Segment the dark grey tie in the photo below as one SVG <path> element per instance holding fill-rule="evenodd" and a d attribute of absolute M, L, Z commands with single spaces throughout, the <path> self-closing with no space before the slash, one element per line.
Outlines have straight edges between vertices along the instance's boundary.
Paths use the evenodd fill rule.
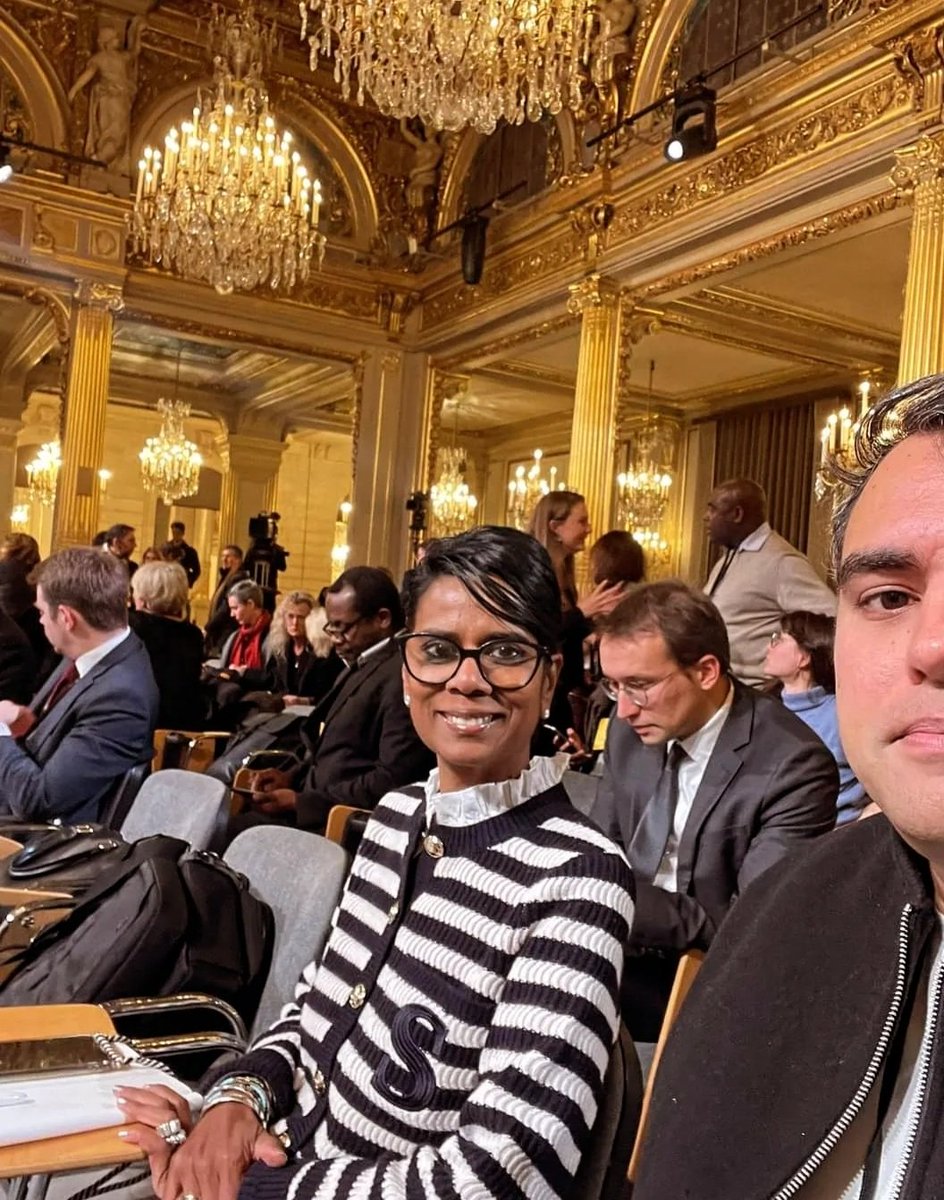
<path fill-rule="evenodd" d="M 659 869 L 672 830 L 678 798 L 678 768 L 689 757 L 677 740 L 669 752 L 651 798 L 644 811 L 631 842 L 628 852 L 629 861 L 637 878 L 650 883 Z"/>
<path fill-rule="evenodd" d="M 724 579 L 729 570 L 737 552 L 737 549 L 727 549 L 719 571 L 715 578 L 708 589 L 707 593 L 709 597 L 713 596 Z"/>

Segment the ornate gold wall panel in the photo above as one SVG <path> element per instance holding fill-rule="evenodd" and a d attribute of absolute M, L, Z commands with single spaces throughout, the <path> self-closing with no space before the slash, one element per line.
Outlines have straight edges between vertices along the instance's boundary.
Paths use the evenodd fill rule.
<path fill-rule="evenodd" d="M 905 295 L 898 383 L 904 384 L 926 375 L 944 371 L 944 129 L 922 138 L 897 153 L 893 180 L 899 188 L 913 197 L 913 213 Z"/>

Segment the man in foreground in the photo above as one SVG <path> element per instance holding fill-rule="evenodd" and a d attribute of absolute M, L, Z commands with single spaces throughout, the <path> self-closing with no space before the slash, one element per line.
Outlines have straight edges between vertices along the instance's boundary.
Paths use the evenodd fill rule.
<path fill-rule="evenodd" d="M 787 612 L 806 611 L 834 615 L 836 607 L 835 595 L 816 573 L 808 559 L 771 528 L 767 520 L 767 501 L 763 488 L 753 480 L 742 479 L 723 482 L 713 492 L 706 506 L 705 525 L 711 543 L 725 550 L 709 576 L 705 590 L 720 611 L 728 631 L 733 675 L 753 687 L 764 682 L 764 659 L 771 635 L 779 629 L 781 619 Z"/>
<path fill-rule="evenodd" d="M 37 602 L 45 635 L 64 661 L 28 707 L 0 699 L 0 814 L 27 820 L 44 821 L 60 818 L 70 822 L 97 821 L 103 803 L 110 798 L 130 767 L 151 758 L 153 733 L 158 711 L 158 695 L 146 650 L 128 626 L 128 575 L 123 560 L 91 547 L 60 550 L 36 568 Z"/>
<path fill-rule="evenodd" d="M 709 599 L 675 580 L 638 586 L 598 625 L 604 685 L 617 705 L 606 742 L 603 778 L 591 816 L 627 853 L 636 880 L 636 907 L 623 983 L 623 1018 L 636 1042 L 656 1042 L 680 954 L 688 949 L 707 949 L 732 903 L 752 880 L 784 859 L 788 852 L 833 828 L 839 779 L 833 757 L 817 736 L 777 700 L 764 696 L 730 679 L 727 634 L 719 613 Z"/>
<path fill-rule="evenodd" d="M 828 836 L 790 869 L 766 876 L 739 902 L 712 949 L 676 1026 L 659 1074 L 635 1200 L 663 1200 L 667 1197 L 796 1197 L 800 1200 L 933 1200 L 944 1195 L 944 1142 L 939 1133 L 944 1087 L 944 1067 L 934 1033 L 940 1020 L 944 878 L 944 461 L 944 378 L 938 375 L 893 392 L 871 410 L 857 438 L 858 462 L 834 519 L 833 556 L 839 589 L 836 651 L 838 716 L 851 764 L 883 814 Z"/>

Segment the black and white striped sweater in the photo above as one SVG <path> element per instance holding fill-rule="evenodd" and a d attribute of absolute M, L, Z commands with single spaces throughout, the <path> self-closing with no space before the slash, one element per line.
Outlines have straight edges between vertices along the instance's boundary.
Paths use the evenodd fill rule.
<path fill-rule="evenodd" d="M 352 868 L 322 960 L 305 969 L 292 1004 L 232 1069 L 265 1077 L 275 1091 L 279 1131 L 291 1138 L 290 1162 L 285 1168 L 252 1167 L 244 1178 L 240 1200 L 432 1200 L 553 1199 L 567 1195 L 594 1122 L 608 1058 L 619 1022 L 619 982 L 633 908 L 631 875 L 621 852 L 573 807 L 559 784 L 492 818 L 467 827 L 426 829 L 425 792 L 420 785 L 387 795 L 374 812 Z"/>

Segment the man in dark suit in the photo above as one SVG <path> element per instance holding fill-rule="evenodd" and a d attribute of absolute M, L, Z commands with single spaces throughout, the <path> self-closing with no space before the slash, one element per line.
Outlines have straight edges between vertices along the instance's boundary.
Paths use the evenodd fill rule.
<path fill-rule="evenodd" d="M 185 541 L 185 524 L 180 521 L 175 521 L 170 525 L 171 542 L 182 554 L 180 562 L 187 576 L 189 587 L 193 588 L 200 576 L 202 570 L 198 552 Z"/>
<path fill-rule="evenodd" d="M 151 758 L 153 732 L 158 709 L 158 695 L 147 653 L 128 626 L 128 574 L 122 559 L 92 548 L 72 548 L 54 554 L 36 569 L 37 603 L 46 637 L 64 661 L 28 707 L 6 699 L 0 701 L 0 815 L 39 821 L 61 818 L 73 821 L 97 820 L 103 802 L 109 799 L 129 768 Z"/>
<path fill-rule="evenodd" d="M 623 1015 L 635 1040 L 655 1042 L 680 953 L 692 948 L 707 949 L 730 906 L 747 884 L 779 861 L 795 846 L 833 828 L 839 777 L 833 757 L 817 736 L 777 700 L 755 692 L 731 679 L 727 633 L 721 615 L 708 598 L 673 580 L 637 587 L 600 625 L 600 661 L 606 687 L 618 705 L 606 737 L 604 774 L 592 816 L 626 851 L 636 877 L 636 906 L 624 980 Z"/>
<path fill-rule="evenodd" d="M 378 568 L 354 567 L 343 573 L 329 588 L 324 601 L 328 620 L 324 628 L 347 667 L 307 721 L 303 735 L 310 751 L 310 767 L 298 791 L 290 787 L 288 777 L 280 771 L 263 771 L 257 778 L 253 805 L 257 812 L 277 816 L 293 815 L 300 828 L 322 830 L 330 807 L 341 803 L 371 810 L 386 793 L 399 786 L 425 779 L 434 764 L 434 757 L 417 736 L 404 703 L 401 658 L 392 635 L 402 627 L 402 610 L 398 589 L 389 575 Z"/>

